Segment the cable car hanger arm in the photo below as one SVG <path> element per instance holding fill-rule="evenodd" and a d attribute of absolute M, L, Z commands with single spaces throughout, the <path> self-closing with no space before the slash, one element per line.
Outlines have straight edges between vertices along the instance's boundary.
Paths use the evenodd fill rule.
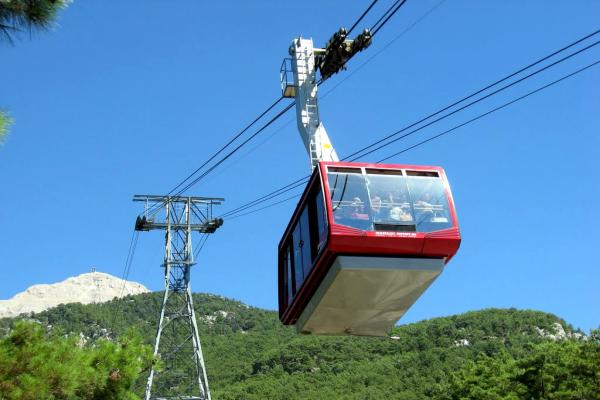
<path fill-rule="evenodd" d="M 320 118 L 317 93 L 318 84 L 343 69 L 345 65 L 352 56 L 368 47 L 371 43 L 371 33 L 366 29 L 353 40 L 346 40 L 347 32 L 342 27 L 328 42 L 325 49 L 315 48 L 312 39 L 305 39 L 301 37 L 294 39 L 289 49 L 289 53 L 291 57 L 289 70 L 285 59 L 281 72 L 283 97 L 295 97 L 297 126 L 306 150 L 310 157 L 311 171 L 319 161 L 340 161 Z M 293 83 L 287 80 L 287 72 L 293 72 Z M 318 68 L 321 74 L 321 79 L 318 83 L 316 78 Z"/>

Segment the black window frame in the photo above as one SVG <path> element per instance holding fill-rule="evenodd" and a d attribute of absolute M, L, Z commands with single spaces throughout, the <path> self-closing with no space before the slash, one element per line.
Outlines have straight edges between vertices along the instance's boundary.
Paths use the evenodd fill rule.
<path fill-rule="evenodd" d="M 327 206 L 322 188 L 322 184 L 319 182 L 312 188 L 307 197 L 303 208 L 298 211 L 298 217 L 290 230 L 291 233 L 284 245 L 284 251 L 282 263 L 284 269 L 283 290 L 284 303 L 286 308 L 290 305 L 312 271 L 321 253 L 325 249 L 329 230 L 329 223 L 328 219 Z M 323 233 L 319 231 L 319 210 L 317 204 L 318 200 L 322 202 Z M 289 251 L 289 255 L 290 271 L 286 270 L 286 251 Z M 292 283 L 292 289 L 291 298 L 289 295 L 289 282 L 290 278 Z M 295 238 L 298 231 L 300 238 Z M 307 226 L 303 225 L 307 222 Z"/>

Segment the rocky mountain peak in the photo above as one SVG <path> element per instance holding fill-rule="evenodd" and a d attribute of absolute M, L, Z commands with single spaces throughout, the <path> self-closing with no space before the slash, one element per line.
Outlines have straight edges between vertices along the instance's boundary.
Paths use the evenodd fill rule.
<path fill-rule="evenodd" d="M 17 316 L 23 313 L 40 312 L 60 304 L 77 303 L 87 304 L 92 303 L 100 303 L 112 300 L 113 298 L 149 292 L 147 288 L 137 282 L 125 281 L 109 274 L 94 271 L 76 276 L 54 284 L 40 284 L 32 286 L 8 300 L 0 300 L 0 318 Z"/>

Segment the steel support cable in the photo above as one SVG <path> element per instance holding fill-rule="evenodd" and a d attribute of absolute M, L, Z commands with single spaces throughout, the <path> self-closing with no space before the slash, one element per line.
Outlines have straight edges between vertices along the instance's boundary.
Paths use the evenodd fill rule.
<path fill-rule="evenodd" d="M 255 137 L 291 108 L 296 103 L 294 102 L 289 105 L 266 124 L 240 145 L 197 178 L 175 194 L 176 196 L 181 194 L 193 186 L 238 151 L 242 147 Z M 283 98 L 282 96 L 270 106 L 241 131 L 230 140 L 227 144 L 223 146 L 205 162 L 172 189 L 167 195 L 171 194 L 196 174 L 211 161 L 229 146 L 266 114 L 274 108 Z M 392 5 L 376 23 L 372 29 L 377 25 L 375 33 L 381 29 L 407 0 L 399 0 Z M 378 0 L 374 0 L 352 26 L 349 32 L 353 30 L 368 13 Z M 156 213 L 160 208 L 158 204 L 154 204 L 145 213 Z M 300 181 L 304 182 L 308 177 L 304 177 Z M 239 207 L 245 209 L 252 205 Z M 318 83 L 319 86 L 323 80 L 320 80 Z M 382 20 L 381 25 L 377 26 Z M 330 92 L 336 89 L 334 87 Z M 289 191 L 290 189 L 281 193 Z M 421 20 L 420 18 L 417 23 Z"/>
<path fill-rule="evenodd" d="M 365 61 L 365 62 L 351 72 L 333 87 L 323 94 L 320 98 L 323 99 L 336 89 L 353 75 L 382 53 L 395 42 L 402 37 L 428 16 L 445 2 L 445 0 L 441 0 L 427 11 L 398 35 L 390 41 L 376 53 Z M 287 192 L 295 188 L 300 185 L 294 186 L 288 190 L 284 190 L 290 186 L 299 182 L 306 183 L 308 179 L 308 175 L 291 183 L 250 202 L 224 213 L 221 217 L 225 218 L 229 216 L 252 207 L 263 202 L 263 200 L 268 200 L 273 197 L 276 197 Z M 442 112 L 447 109 L 447 108 L 429 116 L 430 117 Z M 319 86 L 323 81 L 319 81 Z"/>
<path fill-rule="evenodd" d="M 172 189 L 166 195 L 171 195 L 180 187 L 184 184 L 195 175 L 203 168 L 220 154 L 255 124 L 263 117 L 272 110 L 275 106 L 285 98 L 282 96 L 273 103 L 251 122 L 247 125 L 239 132 L 235 135 L 224 145 L 220 148 L 201 165 L 180 182 Z M 164 202 L 159 205 L 158 203 L 151 206 L 145 213 L 150 213 L 156 210 L 159 210 L 161 206 L 165 204 Z M 180 191 L 175 195 L 179 195 L 184 192 Z"/>
<path fill-rule="evenodd" d="M 440 133 L 388 156 L 376 162 L 380 163 L 411 150 L 455 131 L 478 120 L 490 115 L 507 107 L 544 90 L 561 82 L 597 65 L 600 64 L 600 59 L 590 64 L 538 88 L 510 101 L 503 104 L 462 123 Z M 300 196 L 301 193 L 273 203 L 272 203 L 258 209 L 229 217 L 228 220 L 233 219 L 247 215 L 272 207 Z"/>
<path fill-rule="evenodd" d="M 167 195 L 170 195 L 174 192 L 203 168 L 220 154 L 263 117 L 275 107 L 285 97 L 281 96 L 265 110 L 250 123 L 239 132 L 233 137 L 210 157 L 201 165 L 190 174 L 171 190 Z"/>
<path fill-rule="evenodd" d="M 220 154 L 266 114 L 274 108 L 284 97 L 282 96 L 277 100 L 242 130 L 231 139 L 228 143 L 223 146 L 206 161 L 178 184 L 167 194 L 170 195 L 174 192 Z M 225 161 L 277 119 L 290 109 L 295 103 L 294 101 L 278 114 L 275 118 L 271 120 L 240 145 L 199 177 L 174 195 L 179 195 L 194 185 L 205 176 Z M 374 0 L 354 23 L 348 32 L 348 34 L 354 30 L 355 28 L 369 12 L 377 2 L 379 0 Z M 156 207 L 155 214 L 160 208 L 156 204 L 145 212 L 149 213 L 154 211 L 151 208 Z M 300 185 L 304 184 L 307 177 L 300 179 L 302 183 L 293 187 L 292 189 Z M 200 247 L 196 254 L 197 255 L 207 241 L 205 240 Z"/>
<path fill-rule="evenodd" d="M 212 176 L 215 177 L 220 175 L 237 164 L 243 160 L 258 149 L 264 145 L 274 137 L 285 129 L 290 124 L 295 121 L 295 117 L 294 119 L 288 119 L 280 126 L 272 131 L 269 135 L 264 138 L 254 146 L 247 151 L 241 154 L 233 161 L 226 166 L 225 166 Z"/>
<path fill-rule="evenodd" d="M 465 97 L 397 131 L 375 142 L 356 151 L 344 158 L 344 160 L 350 159 L 352 161 L 369 154 L 385 146 L 385 141 L 420 124 L 425 121 L 442 113 L 457 105 L 462 103 L 511 78 L 535 66 L 572 47 L 599 33 L 600 29 L 534 62 L 524 67 Z M 577 51 L 534 72 L 497 90 L 439 118 L 419 128 L 420 130 L 430 125 L 456 113 L 516 84 L 547 69 L 597 45 L 600 41 L 596 41 L 590 45 Z M 415 132 L 411 131 L 410 133 L 401 136 L 387 143 L 392 143 L 405 137 Z"/>
<path fill-rule="evenodd" d="M 440 113 L 460 103 L 465 101 L 490 88 L 528 69 L 553 56 L 598 33 L 597 31 L 549 55 L 512 74 L 466 97 L 439 111 L 430 115 L 415 123 L 410 125 L 395 133 L 356 152 L 345 158 L 344 160 L 357 154 L 369 148 L 373 147 L 394 136 Z M 232 215 L 238 212 L 246 209 L 265 200 L 278 196 L 292 189 L 283 190 L 292 184 L 290 184 L 258 199 L 239 207 L 224 214 L 223 217 Z M 405 0 L 401 1 L 399 0 L 391 6 L 385 14 L 374 24 L 373 29 L 375 33 L 379 31 L 401 7 L 407 1 Z M 226 160 L 224 159 L 204 174 L 190 185 L 186 186 L 180 193 L 184 191 L 201 179 L 208 173 Z M 381 148 L 385 147 L 385 144 L 375 149 L 360 155 L 357 158 L 371 153 Z M 426 13 L 422 18 L 417 21 L 417 23 L 441 4 L 441 2 Z M 234 151 L 234 152 L 258 134 L 260 131 L 253 135 L 250 139 L 246 141 Z M 357 23 L 366 15 L 366 11 L 359 19 Z M 386 144 L 387 145 L 395 142 L 401 138 L 399 138 Z M 295 103 L 292 103 L 284 112 L 288 110 Z M 427 125 L 428 126 L 442 119 L 437 119 L 437 120 Z M 477 102 L 481 101 L 489 96 L 479 99 Z M 521 80 L 513 83 L 513 85 L 523 80 L 522 78 Z M 298 181 L 303 181 L 307 178 L 302 178 Z M 231 152 L 226 158 L 227 158 L 233 154 Z M 371 8 L 373 4 L 371 4 L 367 11 Z M 448 114 L 444 118 L 449 116 L 453 114 Z M 542 72 L 540 70 L 536 73 Z M 457 110 L 453 113 L 459 112 Z M 409 134 L 415 133 L 413 131 Z M 508 88 L 506 87 L 500 90 Z M 462 109 L 467 108 L 465 107 L 461 108 Z M 420 128 L 423 129 L 426 126 Z M 268 124 L 272 122 L 271 120 Z"/>
<path fill-rule="evenodd" d="M 386 11 L 383 15 L 381 15 L 379 19 L 371 26 L 370 31 L 372 32 L 379 24 L 382 20 L 386 18 L 386 17 L 401 0 L 396 0 Z"/>
<path fill-rule="evenodd" d="M 245 210 L 270 199 L 285 193 L 307 182 L 309 177 L 308 175 L 293 182 L 250 202 L 224 213 L 221 217 L 225 218 L 229 216 Z M 442 4 L 446 0 L 441 0 L 424 14 L 387 44 L 373 56 L 360 66 L 359 66 L 357 70 L 363 67 L 386 49 L 394 42 L 404 35 L 429 15 Z M 322 96 L 322 99 L 332 92 L 352 75 L 355 71 L 354 71 Z M 394 5 L 380 18 L 378 22 L 380 21 L 393 9 Z M 322 79 L 316 84 L 319 86 L 323 83 Z M 368 11 L 371 8 L 373 4 L 366 10 Z M 399 2 L 394 3 L 398 4 Z"/>
<path fill-rule="evenodd" d="M 180 187 L 184 184 L 196 174 L 204 167 L 213 160 L 244 133 L 265 115 L 275 107 L 284 97 L 282 96 L 277 100 L 255 119 L 241 131 L 232 138 L 228 143 L 223 146 L 199 167 L 190 174 L 170 191 L 168 194 L 169 195 L 176 191 Z M 349 33 L 357 26 L 377 2 L 379 0 L 374 0 L 354 23 L 348 32 Z M 191 186 L 186 186 L 185 188 L 179 191 L 177 195 L 181 194 Z M 275 120 L 271 120 L 265 127 L 261 128 L 261 131 L 273 122 Z M 291 105 L 285 109 L 284 113 L 291 108 Z M 235 153 L 242 146 L 239 146 L 233 153 Z M 247 139 L 242 145 L 249 142 Z M 220 161 L 215 165 L 221 165 Z M 229 158 L 231 154 L 225 157 Z M 252 136 L 252 138 L 256 136 L 256 134 Z M 278 116 L 284 115 L 282 114 Z"/>
<path fill-rule="evenodd" d="M 441 0 L 422 15 L 404 30 L 385 45 L 376 53 L 354 70 L 321 96 L 320 95 L 321 100 L 325 98 L 351 77 L 357 72 L 382 53 L 394 43 L 411 30 L 445 2 L 447 0 Z M 288 187 L 287 185 L 274 192 L 268 194 L 247 204 L 245 204 L 235 209 L 233 209 L 222 215 L 223 218 L 230 213 L 236 212 L 240 209 L 245 209 L 252 206 L 255 202 L 258 203 L 264 198 Z M 306 176 L 292 183 L 295 183 L 301 181 L 306 182 L 309 176 Z M 278 129 L 278 131 L 282 129 L 286 125 L 292 122 L 294 120 L 288 120 L 284 126 Z M 320 80 L 318 83 L 319 86 L 324 81 Z M 443 109 L 437 113 L 444 111 Z M 246 155 L 253 151 L 254 149 L 249 152 Z"/>
<path fill-rule="evenodd" d="M 291 196 L 273 203 L 264 206 L 251 211 L 246 212 L 239 214 L 227 218 L 228 221 L 234 219 L 249 215 L 263 210 L 274 206 L 288 201 L 298 197 L 303 193 L 298 193 Z"/>
<path fill-rule="evenodd" d="M 519 70 L 452 104 L 390 135 L 344 158 L 346 160 L 366 149 L 372 148 L 399 133 L 403 132 L 436 115 L 466 100 L 471 98 L 492 87 L 511 78 L 520 73 L 577 44 L 597 34 L 600 30 L 598 30 L 593 33 L 586 36 Z M 439 118 L 400 137 L 383 144 L 372 150 L 350 160 L 351 161 L 390 145 L 429 126 L 442 120 L 512 86 L 522 81 L 540 73 L 549 68 L 567 60 L 584 51 L 588 50 L 592 47 L 596 46 L 600 41 L 597 41 L 548 65 L 483 97 Z M 235 214 L 288 192 L 300 185 L 292 186 L 298 182 L 306 182 L 308 177 L 304 177 L 257 199 L 243 205 L 224 214 L 223 217 L 230 217 Z"/>
<path fill-rule="evenodd" d="M 199 176 L 189 183 L 175 195 L 179 195 L 196 184 L 216 168 L 228 159 L 240 149 L 268 127 L 279 118 L 295 105 L 295 102 L 292 102 L 279 112 L 251 136 L 245 140 L 235 148 Z"/>
<path fill-rule="evenodd" d="M 395 5 L 396 4 L 397 4 L 402 0 L 398 0 L 394 5 L 392 5 L 376 23 L 371 29 L 372 31 L 374 26 L 385 17 L 392 9 Z M 403 0 L 402 2 L 385 21 L 386 23 L 391 17 L 395 13 L 406 1 L 407 0 Z M 339 70 L 342 70 L 349 61 L 351 59 L 346 59 L 342 64 Z M 317 86 L 320 86 L 326 79 L 321 78 L 317 83 Z M 383 26 L 382 24 L 381 26 L 377 28 L 377 31 Z M 334 90 L 339 85 L 336 85 L 332 90 Z M 418 20 L 415 24 L 419 22 L 422 18 Z M 371 37 L 375 36 L 374 35 L 373 32 Z M 409 29 L 413 27 L 411 25 L 411 27 Z M 436 8 L 437 6 L 433 7 Z"/>
<path fill-rule="evenodd" d="M 378 1 L 379 0 L 374 0 L 363 13 L 356 21 L 347 32 L 347 35 L 349 35 L 368 13 L 372 8 Z"/>
<path fill-rule="evenodd" d="M 209 238 L 210 234 L 206 233 L 203 233 L 198 241 L 195 252 L 194 253 L 194 261 L 198 256 L 200 252 Z"/>
<path fill-rule="evenodd" d="M 224 146 L 208 160 L 191 174 L 172 190 L 168 194 L 172 193 L 186 181 L 188 180 L 211 161 L 227 147 L 243 134 L 248 129 L 261 118 L 281 101 L 284 97 L 282 96 L 250 124 L 239 133 Z M 290 104 L 273 119 L 271 120 L 252 136 L 231 152 L 234 153 L 255 137 L 259 133 L 267 127 L 278 118 L 290 109 L 296 102 Z M 378 0 L 374 0 L 354 23 L 348 32 L 349 34 L 368 13 Z M 221 160 L 207 172 L 202 175 L 204 176 L 216 167 L 226 160 Z M 189 185 L 178 192 L 178 195 L 189 189 Z M 225 159 L 229 158 L 232 154 L 228 154 Z M 191 186 L 198 182 L 196 181 Z"/>
<path fill-rule="evenodd" d="M 462 123 L 429 138 L 408 147 L 398 152 L 392 154 L 376 162 L 380 163 L 394 157 L 404 153 L 429 142 L 439 138 L 458 129 L 474 122 L 509 106 L 561 82 L 597 65 L 600 64 L 600 59 L 594 62 L 576 70 L 575 71 L 564 76 L 527 93 L 517 98 L 503 104 Z"/>
<path fill-rule="evenodd" d="M 388 10 L 373 26 L 371 29 L 371 34 L 373 38 L 377 33 L 393 16 L 406 2 L 406 0 L 397 0 Z M 384 17 L 385 19 L 380 24 L 380 22 Z"/>
<path fill-rule="evenodd" d="M 272 198 L 279 196 L 307 183 L 309 176 L 305 176 L 290 183 L 278 189 L 260 197 L 254 200 L 243 205 L 233 209 L 221 215 L 222 219 L 238 213 L 252 207 L 253 206 L 269 200 Z"/>
<path fill-rule="evenodd" d="M 328 90 L 322 95 L 320 97 L 321 100 L 328 96 L 332 92 L 349 79 L 357 72 L 363 68 L 374 59 L 386 50 L 395 42 L 406 34 L 427 17 L 434 11 L 443 4 L 447 0 L 441 0 L 428 10 L 416 20 L 401 32 L 370 57 L 364 62 L 349 72 L 332 87 Z"/>
<path fill-rule="evenodd" d="M 207 234 L 200 246 L 198 250 L 197 249 L 196 258 L 201 251 L 204 247 L 206 243 L 211 236 Z"/>
<path fill-rule="evenodd" d="M 125 285 L 129 275 L 138 240 L 139 236 L 139 231 L 134 231 L 131 240 L 127 257 L 125 263 L 124 270 L 122 274 L 122 278 L 123 282 L 120 292 L 120 297 L 122 297 Z"/>
<path fill-rule="evenodd" d="M 120 314 L 124 289 L 128 278 L 136 248 L 139 236 L 139 231 L 134 230 L 131 237 L 127 255 L 124 265 L 123 271 L 121 275 L 122 283 L 117 302 L 117 309 L 113 316 L 113 323 L 117 322 L 116 321 L 116 317 Z"/>

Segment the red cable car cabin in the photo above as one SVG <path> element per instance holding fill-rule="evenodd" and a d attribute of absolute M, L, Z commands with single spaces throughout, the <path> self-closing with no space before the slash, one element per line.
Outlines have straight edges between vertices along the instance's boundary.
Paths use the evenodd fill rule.
<path fill-rule="evenodd" d="M 452 196 L 443 168 L 437 167 L 340 162 L 321 162 L 314 171 L 279 245 L 279 318 L 285 325 L 296 325 L 298 332 L 319 334 L 385 336 L 399 319 L 443 270 L 444 265 L 456 254 L 461 240 Z"/>

